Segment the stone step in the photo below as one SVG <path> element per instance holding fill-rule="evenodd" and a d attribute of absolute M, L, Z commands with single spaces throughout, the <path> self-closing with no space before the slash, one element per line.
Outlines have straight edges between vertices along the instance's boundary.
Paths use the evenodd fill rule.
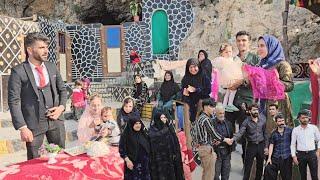
<path fill-rule="evenodd" d="M 0 112 L 0 128 L 5 127 L 12 127 L 13 125 L 11 119 L 10 113 L 8 112 Z"/>
<path fill-rule="evenodd" d="M 1 128 L 0 133 L 0 154 L 9 154 L 17 152 L 25 149 L 25 142 L 21 141 L 20 136 L 20 132 L 16 130 L 12 127 L 7 127 L 5 128 Z M 71 121 L 65 121 L 66 135 L 66 143 L 76 141 L 77 139 L 77 122 L 73 120 L 69 120 Z"/>
<path fill-rule="evenodd" d="M 13 127 L 13 125 L 10 114 L 9 112 L 4 112 L 6 113 L 1 112 L 3 113 L 0 113 L 0 128 Z M 69 111 L 66 111 L 64 114 L 65 119 L 68 120 L 72 119 L 72 113 L 69 109 Z"/>

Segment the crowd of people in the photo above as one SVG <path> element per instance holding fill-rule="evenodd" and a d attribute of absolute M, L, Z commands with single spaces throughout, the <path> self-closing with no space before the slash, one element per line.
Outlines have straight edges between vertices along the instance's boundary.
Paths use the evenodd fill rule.
<path fill-rule="evenodd" d="M 290 99 L 287 93 L 293 90 L 294 86 L 291 66 L 285 59 L 281 43 L 273 35 L 264 35 L 258 38 L 258 49 L 256 54 L 250 51 L 251 35 L 245 31 L 241 31 L 236 34 L 236 44 L 239 53 L 235 55 L 231 44 L 223 43 L 218 51 L 220 56 L 211 61 L 206 51 L 200 50 L 197 58 L 190 58 L 186 64 L 185 73 L 180 86 L 174 80 L 173 73 L 169 71 L 165 72 L 164 79 L 157 96 L 157 102 L 154 108 L 150 127 L 146 127 L 141 119 L 142 108 L 148 100 L 148 88 L 140 75 L 135 75 L 132 96 L 125 98 L 116 118 L 113 118 L 111 107 L 103 107 L 102 99 L 99 94 L 90 93 L 90 80 L 77 80 L 71 98 L 75 118 L 78 122 L 78 138 L 80 142 L 98 141 L 106 137 L 110 140 L 110 145 L 119 146 L 119 152 L 125 163 L 124 179 L 161 179 L 166 180 L 191 179 L 193 158 L 187 151 L 191 149 L 198 153 L 201 163 L 203 180 L 228 180 L 231 168 L 231 155 L 238 143 L 242 144 L 242 155 L 244 171 L 243 179 L 248 180 L 251 176 L 257 179 L 277 180 L 279 171 L 282 180 L 292 180 L 292 163 L 298 165 L 302 180 L 307 179 L 307 165 L 313 180 L 318 180 L 318 158 L 320 154 L 320 146 L 316 146 L 320 139 L 318 127 L 309 123 L 310 113 L 307 109 L 300 111 L 297 118 L 300 122 L 299 126 L 293 128 L 293 119 L 291 109 Z M 45 134 L 49 143 L 54 143 L 64 147 L 65 130 L 61 116 L 65 109 L 67 96 L 63 81 L 54 64 L 47 62 L 48 50 L 48 38 L 39 33 L 31 33 L 26 36 L 25 45 L 28 58 L 25 62 L 13 68 L 10 78 L 8 99 L 14 127 L 20 130 L 22 140 L 27 142 L 28 160 L 39 157 L 38 150 L 42 143 Z M 184 115 L 184 127 L 177 126 L 178 122 L 175 101 L 183 101 Z M 316 60 L 310 60 L 310 65 L 313 72 L 319 75 L 320 69 Z M 239 123 L 239 130 L 235 127 Z M 255 174 L 250 173 L 255 169 Z"/>

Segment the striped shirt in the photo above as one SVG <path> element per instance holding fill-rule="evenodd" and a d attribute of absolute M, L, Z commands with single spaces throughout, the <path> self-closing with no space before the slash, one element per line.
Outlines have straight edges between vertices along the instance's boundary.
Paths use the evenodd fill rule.
<path fill-rule="evenodd" d="M 222 142 L 224 138 L 215 130 L 211 117 L 206 114 L 207 113 L 202 112 L 199 117 L 196 121 L 192 123 L 192 126 L 191 133 L 193 141 L 193 145 L 197 144 L 202 145 L 209 145 L 213 146 L 213 141 L 216 140 Z"/>

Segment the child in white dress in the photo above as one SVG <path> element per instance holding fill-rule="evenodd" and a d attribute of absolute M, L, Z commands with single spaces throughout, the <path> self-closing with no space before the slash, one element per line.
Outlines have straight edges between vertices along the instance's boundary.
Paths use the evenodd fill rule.
<path fill-rule="evenodd" d="M 218 69 L 219 75 L 219 82 L 220 86 L 224 89 L 226 89 L 226 93 L 224 97 L 223 103 L 224 107 L 225 105 L 226 111 L 240 111 L 237 107 L 233 105 L 234 98 L 237 91 L 236 90 L 232 90 L 229 88 L 233 85 L 232 84 L 239 80 L 243 80 L 244 79 L 242 71 L 242 66 L 243 64 L 241 60 L 237 56 L 233 56 L 232 46 L 229 44 L 222 44 L 219 49 L 220 57 L 215 58 L 212 63 L 214 67 Z"/>

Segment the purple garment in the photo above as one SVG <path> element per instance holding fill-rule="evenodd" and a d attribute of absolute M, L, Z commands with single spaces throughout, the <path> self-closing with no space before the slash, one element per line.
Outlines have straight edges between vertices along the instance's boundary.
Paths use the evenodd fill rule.
<path fill-rule="evenodd" d="M 247 73 L 249 78 L 253 93 L 254 98 L 256 99 L 261 98 L 259 99 L 280 100 L 285 98 L 285 94 L 284 90 L 285 88 L 281 81 L 279 80 L 279 76 L 277 70 L 273 68 L 271 69 L 264 69 L 260 67 L 256 67 L 248 65 L 244 65 L 244 69 Z"/>

